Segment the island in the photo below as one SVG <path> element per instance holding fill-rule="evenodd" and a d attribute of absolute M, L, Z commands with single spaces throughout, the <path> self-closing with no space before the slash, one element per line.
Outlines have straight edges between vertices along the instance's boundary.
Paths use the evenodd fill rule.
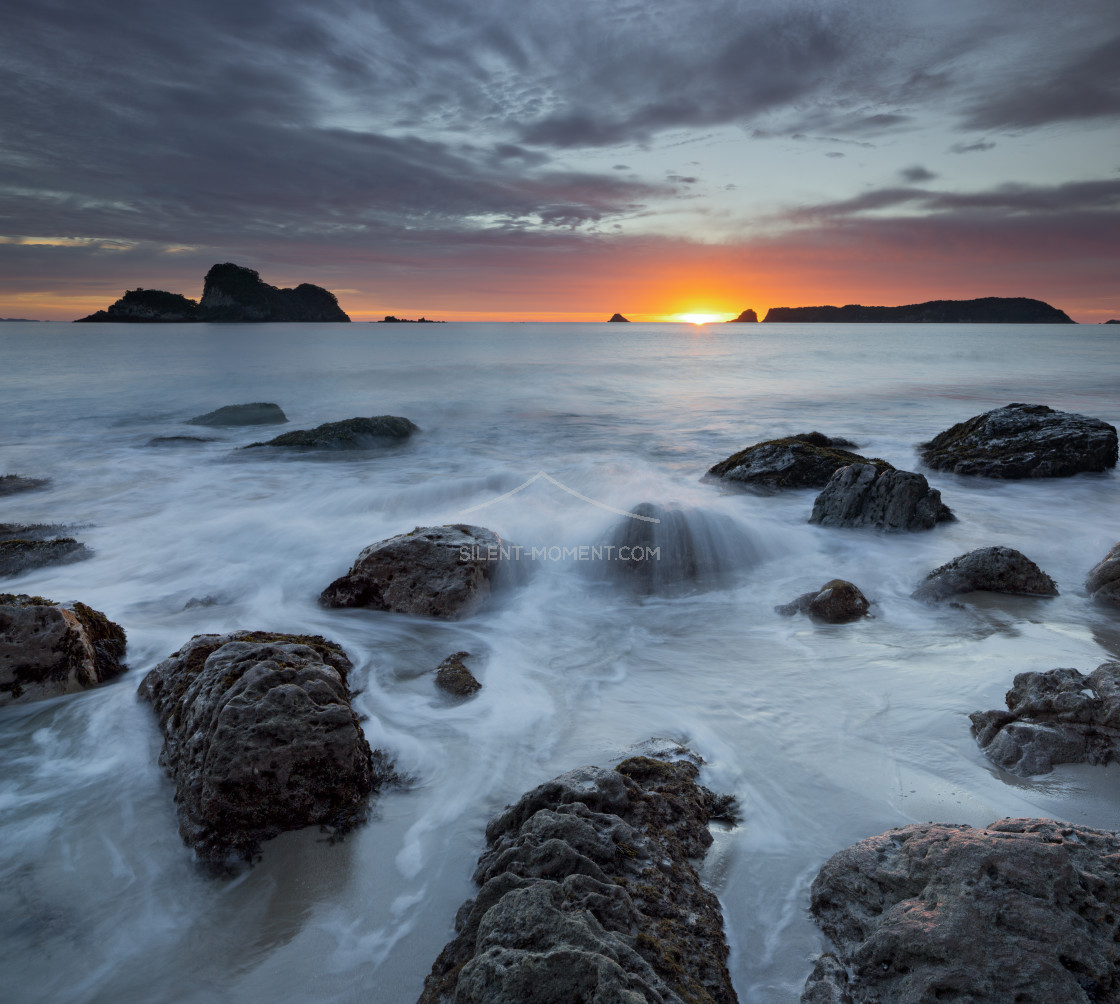
<path fill-rule="evenodd" d="M 81 322 L 168 323 L 217 322 L 350 322 L 349 316 L 341 310 L 333 293 L 319 286 L 303 283 L 294 288 L 278 288 L 262 281 L 257 271 L 231 263 L 215 264 L 205 276 L 202 301 L 196 301 L 180 294 L 150 289 L 129 290 L 108 308 L 77 320 Z"/>
<path fill-rule="evenodd" d="M 629 319 L 618 313 L 614 313 L 609 319 L 608 323 L 613 322 L 624 322 L 629 323 Z"/>
<path fill-rule="evenodd" d="M 422 317 L 416 320 L 405 318 L 400 318 L 393 315 L 386 315 L 381 321 L 373 323 L 444 323 L 446 322 L 432 320 Z"/>
<path fill-rule="evenodd" d="M 935 323 L 1076 323 L 1064 312 L 1040 300 L 1020 297 L 985 297 L 968 300 L 938 300 L 893 307 L 850 304 L 845 306 L 771 307 L 763 322 Z"/>
<path fill-rule="evenodd" d="M 39 319 L 17 318 L 0 318 L 0 322 L 16 322 L 35 323 L 39 323 Z M 1117 322 L 1108 322 L 1112 324 Z"/>
<path fill-rule="evenodd" d="M 739 316 L 724 323 L 745 323 L 758 322 L 758 317 L 756 311 L 749 308 L 741 312 Z"/>

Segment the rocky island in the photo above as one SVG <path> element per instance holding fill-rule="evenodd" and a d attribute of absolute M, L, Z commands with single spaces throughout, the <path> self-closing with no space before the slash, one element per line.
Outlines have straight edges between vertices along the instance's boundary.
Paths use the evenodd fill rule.
<path fill-rule="evenodd" d="M 747 323 L 758 322 L 758 317 L 755 310 L 749 308 L 741 312 L 739 316 L 725 323 Z"/>
<path fill-rule="evenodd" d="M 1076 323 L 1064 312 L 1040 300 L 1021 297 L 985 297 L 968 300 L 938 300 L 892 307 L 851 304 L 843 306 L 773 307 L 768 310 L 763 322 L 925 323 Z"/>
<path fill-rule="evenodd" d="M 255 270 L 228 263 L 213 265 L 205 277 L 201 301 L 192 300 L 182 295 L 161 290 L 139 289 L 129 290 L 108 308 L 79 319 L 78 322 L 157 323 L 224 322 L 347 322 L 351 319 L 340 307 L 333 293 L 317 285 L 302 283 L 294 288 L 279 288 L 263 282 Z"/>

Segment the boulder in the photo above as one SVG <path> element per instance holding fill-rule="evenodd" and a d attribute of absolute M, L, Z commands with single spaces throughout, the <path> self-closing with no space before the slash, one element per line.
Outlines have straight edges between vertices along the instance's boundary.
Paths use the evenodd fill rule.
<path fill-rule="evenodd" d="M 609 322 L 617 323 L 620 322 L 628 322 L 628 318 L 625 317 L 619 313 L 615 313 L 609 318 Z"/>
<path fill-rule="evenodd" d="M 986 591 L 1031 596 L 1057 596 L 1058 590 L 1054 581 L 1029 558 L 1017 550 L 1000 546 L 991 546 L 973 550 L 957 557 L 931 572 L 913 594 L 915 598 L 931 601 L 940 600 L 952 595 L 976 591 Z"/>
<path fill-rule="evenodd" d="M 0 577 L 12 577 L 34 569 L 53 564 L 71 563 L 92 557 L 92 552 L 84 545 L 70 536 L 51 539 L 25 539 L 15 538 L 0 540 Z"/>
<path fill-rule="evenodd" d="M 975 416 L 944 431 L 919 448 L 922 461 L 932 468 L 951 471 L 956 474 L 1011 479 L 1071 476 L 1081 472 L 1101 472 L 1116 466 L 1118 453 L 1117 429 L 1103 421 L 1083 415 L 1056 411 L 1044 405 L 1012 404 Z"/>
<path fill-rule="evenodd" d="M 348 420 L 324 424 L 309 430 L 298 430 L 283 434 L 270 440 L 249 444 L 248 448 L 264 446 L 321 449 L 365 449 L 402 441 L 418 431 L 418 427 L 407 418 L 386 415 L 366 418 L 359 417 Z"/>
<path fill-rule="evenodd" d="M 848 623 L 868 616 L 869 602 L 856 585 L 846 580 L 833 579 L 815 591 L 805 593 L 790 603 L 776 607 L 776 612 L 788 617 L 802 612 L 814 619 L 828 623 Z"/>
<path fill-rule="evenodd" d="M 489 529 L 463 524 L 419 528 L 367 546 L 358 556 L 348 573 L 332 582 L 320 595 L 320 603 L 330 608 L 358 607 L 446 619 L 461 619 L 475 613 L 488 599 L 494 589 L 513 577 L 514 547 Z"/>
<path fill-rule="evenodd" d="M 0 705 L 29 702 L 84 690 L 124 672 L 126 668 L 120 661 L 125 651 L 126 637 L 122 628 L 101 613 L 79 602 L 64 606 L 42 597 L 6 593 L 0 595 Z"/>
<path fill-rule="evenodd" d="M 77 321 L 82 322 L 151 323 L 173 323 L 194 322 L 200 319 L 197 301 L 178 294 L 161 290 L 137 288 L 126 292 L 106 310 L 100 310 Z"/>
<path fill-rule="evenodd" d="M 263 282 L 257 271 L 228 262 L 212 266 L 205 278 L 203 295 L 199 305 L 199 320 L 214 322 L 347 322 L 351 319 L 341 309 L 334 294 L 319 286 L 303 283 L 294 288 L 278 288 Z"/>
<path fill-rule="evenodd" d="M 256 402 L 246 404 L 228 405 L 190 419 L 186 424 L 214 427 L 231 427 L 288 423 L 288 419 L 281 408 L 273 402 Z"/>
<path fill-rule="evenodd" d="M 369 794 L 391 777 L 391 766 L 381 752 L 371 752 L 351 705 L 347 679 L 352 664 L 339 646 L 318 636 L 239 631 L 222 635 L 199 635 L 149 672 L 139 687 L 139 695 L 153 704 L 165 740 L 158 760 L 175 782 L 180 834 L 205 862 L 219 863 L 232 856 L 251 859 L 262 842 L 282 832 L 317 824 L 343 831 L 362 819 Z"/>
<path fill-rule="evenodd" d="M 1087 677 L 1071 668 L 1017 674 L 1006 696 L 1008 711 L 995 710 L 970 714 L 972 730 L 980 746 L 995 763 L 1007 770 L 1021 776 L 1049 773 L 1054 763 L 1077 763 L 1104 764 L 1120 758 L 1120 662 L 1106 662 Z"/>
<path fill-rule="evenodd" d="M 693 860 L 701 857 L 713 840 L 708 830 L 714 796 L 696 783 L 698 768 L 688 761 L 675 763 L 635 756 L 611 771 L 590 766 L 571 771 L 533 790 L 488 822 L 486 845 L 473 878 L 481 891 L 458 910 L 455 936 L 436 960 L 419 1000 L 421 1004 L 566 1004 L 576 1001 L 617 1002 L 621 1004 L 731 1004 L 737 1000 L 725 965 L 728 952 L 718 899 L 701 885 Z"/>
<path fill-rule="evenodd" d="M 0 480 L 0 496 L 7 495 L 44 488 L 50 484 L 49 479 L 29 478 L 13 475 L 1 475 Z"/>
<path fill-rule="evenodd" d="M 437 670 L 435 681 L 437 686 L 457 697 L 468 697 L 481 689 L 482 685 L 465 665 L 462 660 L 470 657 L 470 652 L 460 651 L 449 656 L 441 662 Z"/>
<path fill-rule="evenodd" d="M 869 526 L 895 532 L 925 530 L 954 517 L 948 507 L 942 503 L 939 491 L 931 488 L 923 475 L 895 469 L 886 464 L 856 463 L 837 470 L 814 502 L 810 523 L 833 527 Z"/>
<path fill-rule="evenodd" d="M 1120 543 L 1116 543 L 1096 566 L 1090 571 L 1085 584 L 1090 596 L 1096 601 L 1120 608 Z"/>
<path fill-rule="evenodd" d="M 860 841 L 826 861 L 811 886 L 811 914 L 835 947 L 839 965 L 822 957 L 806 985 L 802 1003 L 909 1004 L 938 1000 L 992 1004 L 1073 1004 L 1116 1000 L 1120 982 L 1120 838 L 1114 833 L 1043 819 L 1002 819 L 983 828 L 937 823 L 904 826 Z"/>
<path fill-rule="evenodd" d="M 730 481 L 774 488 L 799 488 L 808 487 L 823 488 L 838 469 L 854 464 L 872 464 L 883 469 L 890 469 L 890 465 L 880 460 L 872 460 L 840 448 L 820 433 L 810 433 L 804 435 L 760 442 L 737 452 L 709 469 L 708 475 Z"/>

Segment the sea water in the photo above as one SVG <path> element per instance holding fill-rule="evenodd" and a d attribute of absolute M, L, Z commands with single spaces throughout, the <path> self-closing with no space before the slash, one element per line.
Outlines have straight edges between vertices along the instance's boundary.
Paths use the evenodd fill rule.
<path fill-rule="evenodd" d="M 925 471 L 959 519 L 923 534 L 810 527 L 813 490 L 753 494 L 701 479 L 710 465 L 754 441 L 814 430 L 855 440 L 862 454 L 921 471 L 915 447 L 953 423 L 1016 400 L 1120 421 L 1120 346 L 1115 329 L 1085 326 L 875 325 L 90 325 L 0 324 L 1 472 L 53 479 L 49 490 L 0 498 L 0 522 L 64 523 L 95 555 L 2 581 L 0 588 L 92 604 L 128 630 L 127 674 L 89 693 L 0 710 L 0 966 L 9 1001 L 413 1002 L 466 897 L 487 818 L 533 786 L 581 764 L 613 765 L 653 737 L 686 744 L 706 759 L 703 784 L 738 796 L 742 822 L 715 830 L 702 873 L 724 907 L 733 982 L 744 1002 L 794 1001 L 823 941 L 808 915 L 809 884 L 824 859 L 852 842 L 894 826 L 931 820 L 982 825 L 1004 816 L 1044 816 L 1118 829 L 1118 769 L 1069 765 L 1027 781 L 994 769 L 970 737 L 968 712 L 999 707 L 1015 673 L 1070 665 L 1086 672 L 1120 653 L 1120 621 L 1087 602 L 1082 580 L 1120 535 L 1117 473 L 1006 483 Z M 370 821 L 336 844 L 314 827 L 269 841 L 257 866 L 223 879 L 204 874 L 178 836 L 172 785 L 156 763 L 161 740 L 153 711 L 135 697 L 142 675 L 195 634 L 244 628 L 322 634 L 342 644 L 356 665 L 351 681 L 369 742 L 391 754 L 408 783 L 374 798 Z M 316 597 L 368 544 L 420 525 L 474 522 L 541 553 L 524 585 L 468 620 L 447 623 L 377 612 L 323 610 Z M 693 587 L 645 596 L 579 559 L 579 548 L 604 543 L 641 502 L 667 507 L 696 534 L 714 574 Z M 927 571 L 970 549 L 995 543 L 1021 549 L 1057 581 L 1062 595 L 1046 600 L 978 595 L 958 605 L 924 606 L 909 595 Z M 288 429 L 380 413 L 407 416 L 422 430 L 404 445 L 365 452 L 305 453 L 239 448 Z M 872 601 L 873 618 L 838 627 L 778 616 L 773 608 L 837 576 L 856 582 Z M 224 404 L 276 401 L 292 421 L 282 428 L 206 429 L 183 422 Z M 467 650 L 482 692 L 458 703 L 433 687 L 433 670 L 448 653 Z M 209 441 L 148 444 L 158 436 L 206 436 Z"/>

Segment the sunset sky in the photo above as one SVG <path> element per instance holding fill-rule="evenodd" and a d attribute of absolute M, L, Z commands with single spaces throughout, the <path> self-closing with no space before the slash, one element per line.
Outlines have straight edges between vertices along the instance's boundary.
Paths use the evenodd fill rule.
<path fill-rule="evenodd" d="M 177 2 L 40 0 L 5 4 L 0 50 L 0 316 L 69 320 L 107 305 L 129 287 L 163 288 L 198 298 L 207 267 L 222 260 L 250 266 L 276 286 L 310 281 L 331 288 L 355 321 L 391 314 L 465 320 L 603 320 L 617 310 L 638 321 L 800 304 L 888 304 L 989 295 L 1038 297 L 1089 323 L 1120 316 L 1120 8 L 1115 0 L 880 0 L 793 2 L 662 0 L 366 0 L 181 0 Z"/>

